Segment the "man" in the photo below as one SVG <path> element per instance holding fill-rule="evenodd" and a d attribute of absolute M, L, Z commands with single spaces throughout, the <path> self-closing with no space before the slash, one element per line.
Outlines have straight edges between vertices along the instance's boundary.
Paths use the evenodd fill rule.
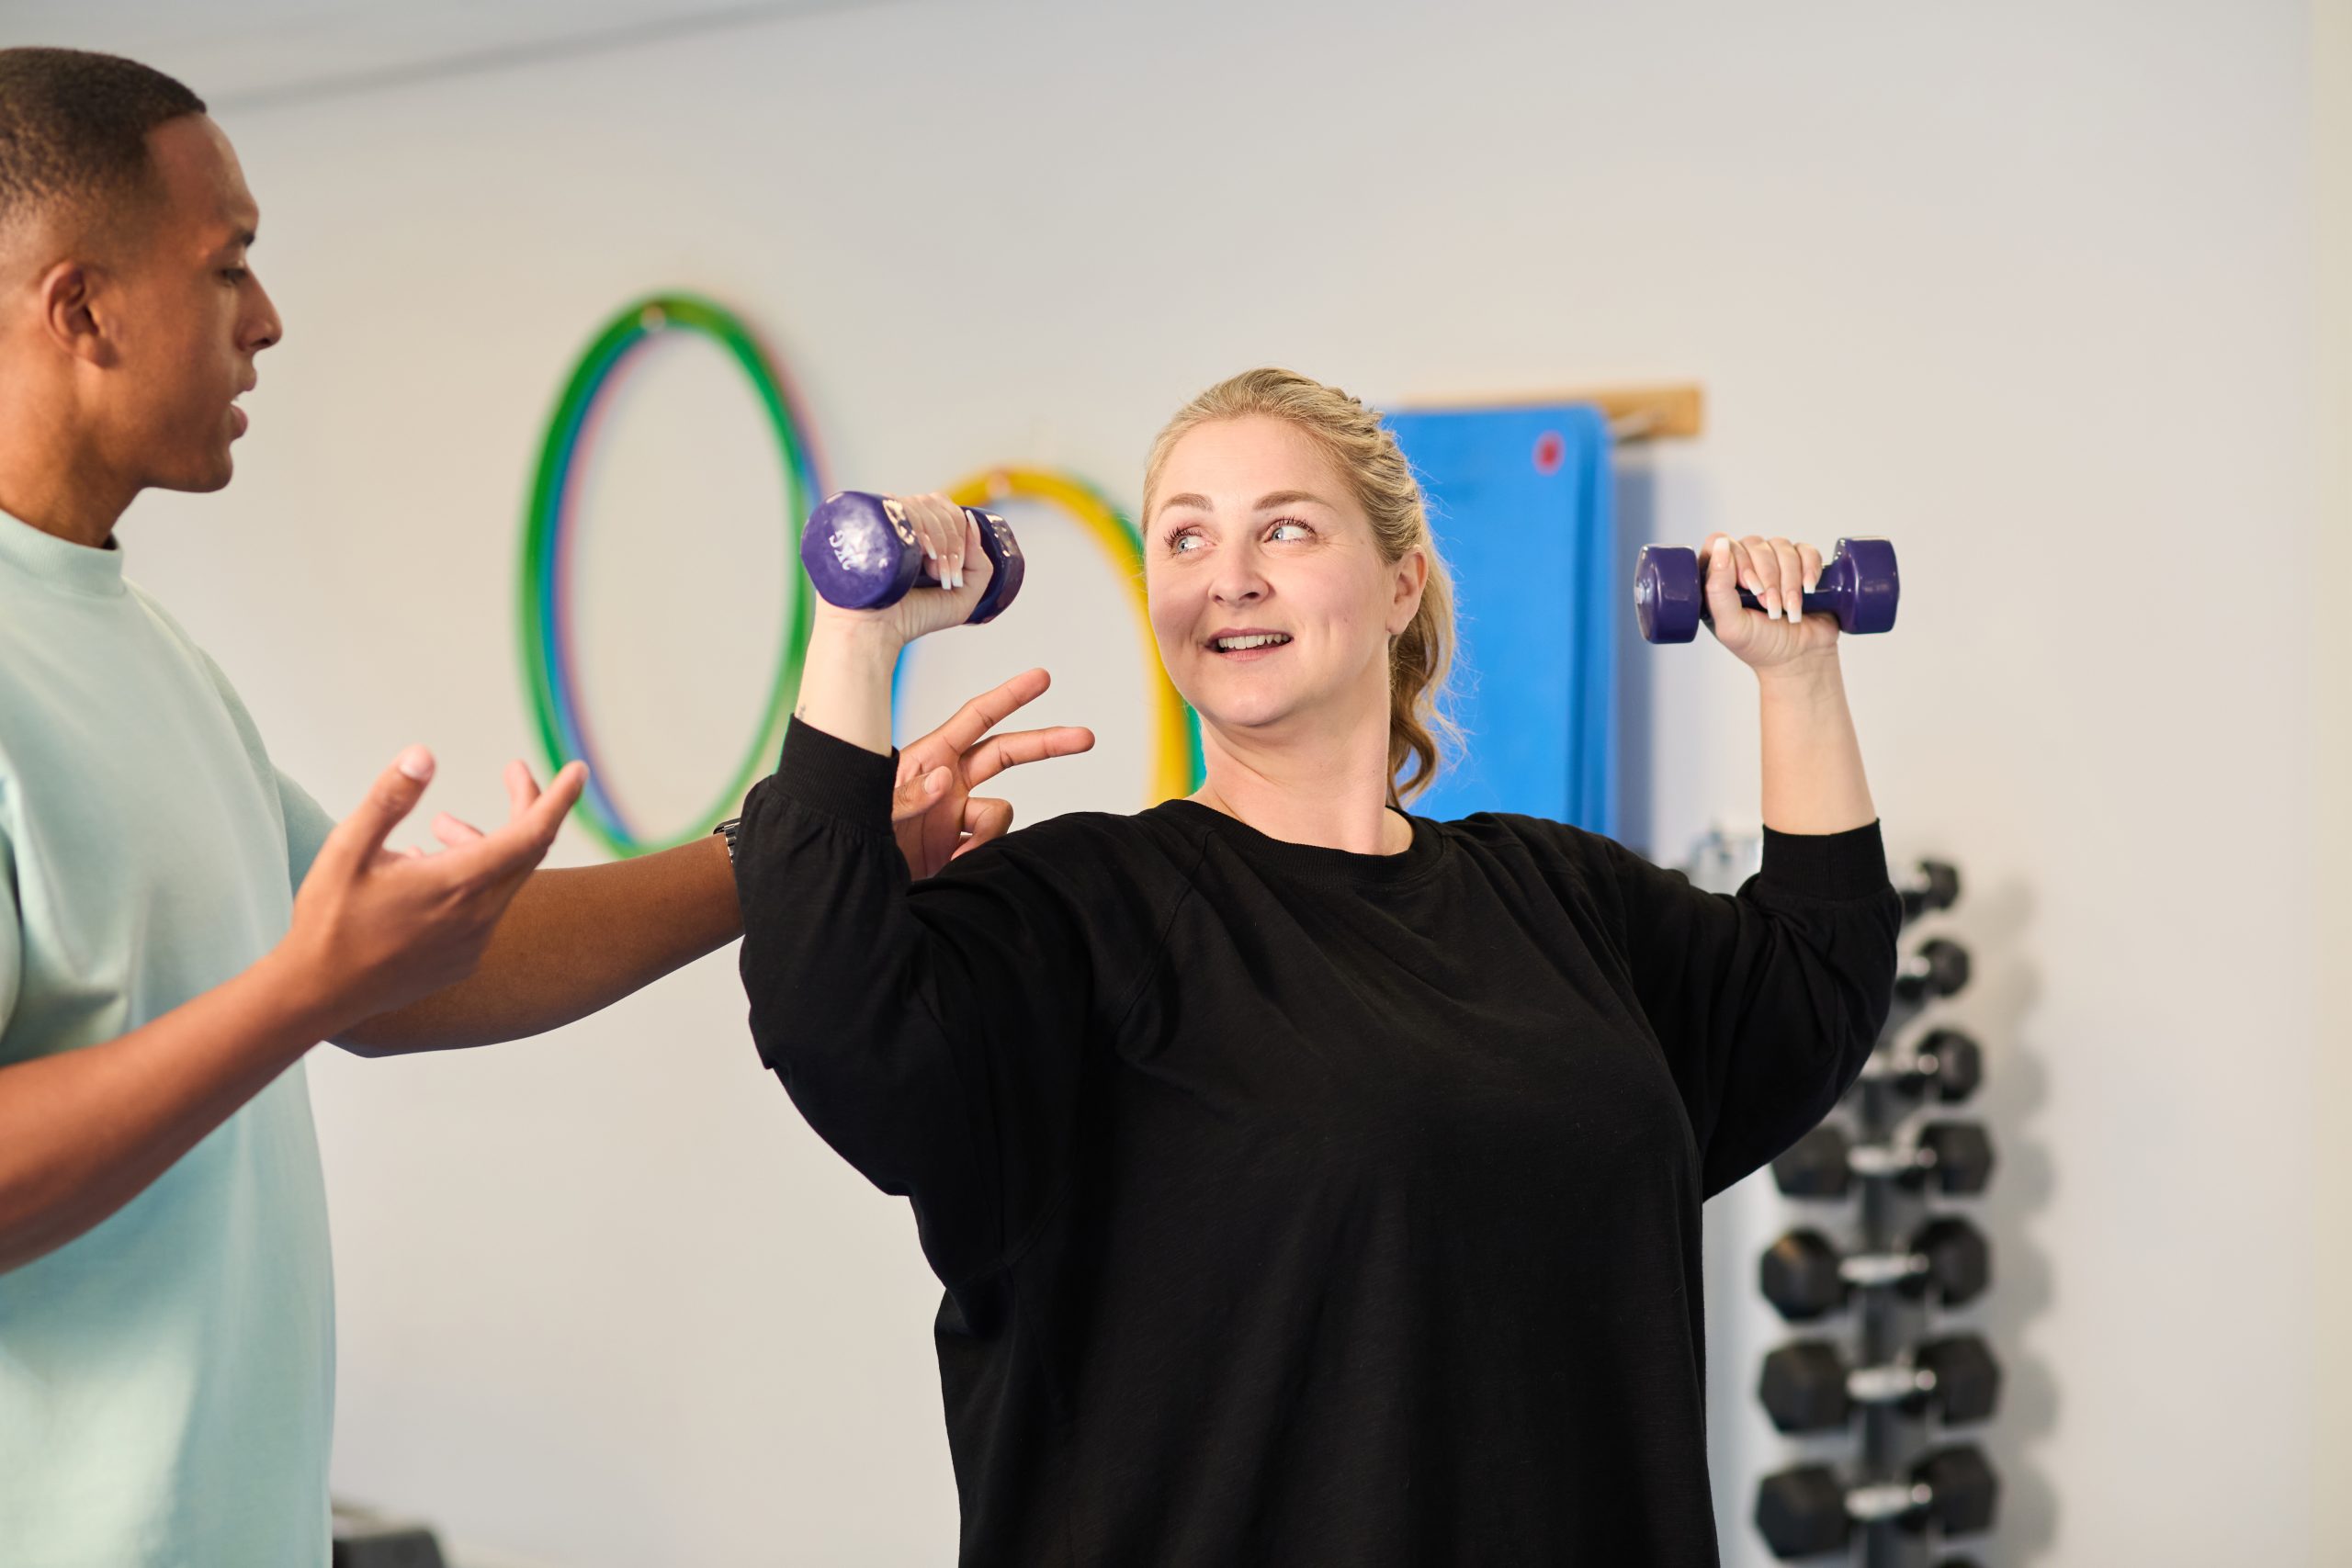
<path fill-rule="evenodd" d="M 277 769 L 225 676 L 124 572 L 115 523 L 145 488 L 209 491 L 227 485 L 256 360 L 282 327 L 249 262 L 259 216 L 227 139 L 185 86 L 131 62 L 69 51 L 0 50 L 0 1561 L 16 1568 L 112 1568 L 164 1562 L 313 1568 L 325 1562 L 334 1325 L 322 1184 L 300 1057 L 322 1039 L 370 1054 L 483 1043 L 540 1032 L 604 1007 L 740 934 L 728 847 L 718 840 L 619 864 L 566 872 L 537 869 L 584 778 L 573 762 L 541 794 L 519 761 L 508 769 L 511 820 L 490 834 L 442 815 L 435 855 L 384 848 L 433 775 L 432 755 L 411 746 L 339 824 Z M 1073 728 L 981 737 L 1046 685 L 1034 671 L 975 702 L 906 752 L 896 819 L 916 874 L 1009 827 L 1009 810 L 967 790 L 1005 765 L 1083 750 L 1092 738 Z"/>

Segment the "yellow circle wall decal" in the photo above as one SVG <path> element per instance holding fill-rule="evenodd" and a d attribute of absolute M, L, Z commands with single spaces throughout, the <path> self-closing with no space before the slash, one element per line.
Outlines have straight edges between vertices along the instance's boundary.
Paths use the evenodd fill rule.
<path fill-rule="evenodd" d="M 1142 644 L 1151 707 L 1152 759 L 1147 805 L 1192 794 L 1203 779 L 1197 717 L 1168 681 L 1150 627 L 1143 580 L 1142 537 L 1135 525 L 1097 491 L 1075 477 L 1051 469 L 1000 466 L 968 476 L 945 491 L 958 504 L 983 508 L 1006 498 L 1031 500 L 1054 507 L 1071 518 L 1115 565 L 1127 586 Z"/>

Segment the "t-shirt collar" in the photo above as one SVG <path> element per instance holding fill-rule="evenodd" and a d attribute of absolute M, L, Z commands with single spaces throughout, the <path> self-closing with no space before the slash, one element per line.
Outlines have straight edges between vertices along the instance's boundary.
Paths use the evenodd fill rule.
<path fill-rule="evenodd" d="M 52 536 L 0 510 L 0 566 L 10 567 L 47 585 L 62 591 L 96 596 L 116 596 L 124 593 L 124 552 L 111 536 L 106 548 L 86 547 Z"/>

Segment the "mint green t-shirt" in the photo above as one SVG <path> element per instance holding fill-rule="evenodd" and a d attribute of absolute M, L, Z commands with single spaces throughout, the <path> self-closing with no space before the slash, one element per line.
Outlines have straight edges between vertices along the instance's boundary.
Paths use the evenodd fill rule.
<path fill-rule="evenodd" d="M 298 1063 L 116 1213 L 84 1235 L 0 1278 L 0 1563 L 9 1568 L 152 1568 L 185 1564 L 322 1568 L 329 1557 L 327 1481 L 334 1371 L 331 1270 L 323 1189 L 303 1069 Z M 232 977 L 271 950 L 289 926 L 291 896 L 333 823 L 310 797 L 275 769 L 248 715 L 220 671 L 147 594 L 123 579 L 121 552 L 62 542 L 0 513 L 0 1066 L 69 1051 L 119 1036 Z"/>

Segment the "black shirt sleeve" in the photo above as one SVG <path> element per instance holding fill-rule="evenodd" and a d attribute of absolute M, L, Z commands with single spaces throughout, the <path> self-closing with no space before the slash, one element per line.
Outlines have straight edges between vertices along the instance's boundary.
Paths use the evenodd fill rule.
<path fill-rule="evenodd" d="M 1589 841 L 1602 846 L 1635 994 L 1668 1059 L 1702 1154 L 1703 1191 L 1712 1196 L 1770 1161 L 1827 1113 L 1867 1061 L 1891 1004 L 1901 906 L 1887 875 L 1880 828 L 1874 823 L 1848 832 L 1815 836 L 1765 831 L 1762 869 L 1734 896 L 1706 893 L 1606 839 Z"/>
<path fill-rule="evenodd" d="M 1002 1262 L 1053 1199 L 1066 1169 L 1082 1038 L 1098 992 L 1091 956 L 1064 894 L 1040 876 L 1036 859 L 989 850 L 957 859 L 942 876 L 913 884 L 889 825 L 893 761 L 794 721 L 776 773 L 748 795 L 738 838 L 736 876 L 745 933 L 740 959 L 754 1042 L 816 1132 L 881 1190 L 911 1198 L 928 1260 L 950 1288 Z"/>

